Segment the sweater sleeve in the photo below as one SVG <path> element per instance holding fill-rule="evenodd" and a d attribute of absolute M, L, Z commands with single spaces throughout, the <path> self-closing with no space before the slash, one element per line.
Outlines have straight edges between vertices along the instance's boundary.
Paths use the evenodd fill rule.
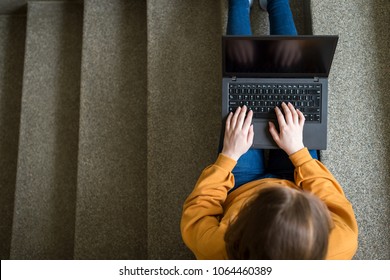
<path fill-rule="evenodd" d="M 220 225 L 220 217 L 223 213 L 223 204 L 226 200 L 228 191 L 234 186 L 234 179 L 232 171 L 237 162 L 221 154 L 214 164 L 205 168 L 197 182 L 195 188 L 186 200 L 183 207 L 183 211 L 181 221 L 181 231 L 184 242 L 192 251 L 198 259 L 207 259 L 220 258 L 221 253 L 224 249 L 224 243 L 223 238 L 226 229 L 224 225 Z"/>
<path fill-rule="evenodd" d="M 357 249 L 358 228 L 351 203 L 346 198 L 340 185 L 326 167 L 320 162 L 312 158 L 306 148 L 304 148 L 289 157 L 295 167 L 295 182 L 297 186 L 304 190 L 312 193 L 321 199 L 328 207 L 334 226 L 330 234 L 327 259 L 351 259 L 354 255 Z"/>

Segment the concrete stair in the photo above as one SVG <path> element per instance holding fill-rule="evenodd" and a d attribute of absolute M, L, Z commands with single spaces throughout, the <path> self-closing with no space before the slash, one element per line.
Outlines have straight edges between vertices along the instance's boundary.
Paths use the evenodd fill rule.
<path fill-rule="evenodd" d="M 0 257 L 6 259 L 192 259 L 193 255 L 182 243 L 179 227 L 182 204 L 192 189 L 202 169 L 216 159 L 221 123 L 220 119 L 221 63 L 220 36 L 225 33 L 227 14 L 227 1 L 139 0 L 30 1 L 18 0 L 0 8 L 0 210 Z M 291 0 L 291 4 L 298 31 L 303 34 L 335 32 L 318 27 L 325 24 L 317 11 L 313 11 L 313 26 L 310 2 L 318 7 L 320 1 Z M 268 34 L 267 14 L 259 9 L 257 2 L 252 9 L 253 34 Z M 337 164 L 335 149 L 323 154 L 324 159 L 338 178 L 345 179 L 343 171 Z M 383 251 L 376 253 L 368 247 L 371 243 L 366 241 L 367 246 L 358 254 L 358 258 L 365 259 L 365 249 L 375 258 L 388 258 L 389 242 L 382 241 Z M 389 200 L 383 203 L 385 213 L 378 220 L 378 232 L 387 237 L 385 217 L 389 217 Z M 365 204 L 353 191 L 352 181 L 344 180 L 346 191 L 360 206 Z M 357 210 L 363 228 L 373 224 Z M 385 194 L 385 182 L 377 181 Z M 332 115 L 343 114 L 335 109 L 331 109 Z M 334 117 L 333 129 L 337 128 L 337 117 Z M 17 11 L 14 15 L 11 6 Z"/>
<path fill-rule="evenodd" d="M 73 258 L 76 192 L 77 186 L 77 164 L 80 94 L 80 73 L 83 6 L 79 3 L 51 2 L 31 2 L 28 7 L 26 43 L 21 112 L 18 161 L 11 252 L 11 258 L 22 259 L 46 258 L 51 259 L 68 259 Z"/>
<path fill-rule="evenodd" d="M 17 164 L 20 115 L 21 98 L 23 74 L 23 61 L 24 61 L 26 18 L 25 16 L 18 16 L 0 15 L 0 194 L 0 259 L 9 259 L 12 231 L 12 227 L 14 208 L 14 200 Z"/>
<path fill-rule="evenodd" d="M 83 38 L 82 78 L 81 85 L 77 204 L 76 209 L 75 258 L 80 259 L 147 259 L 147 143 L 147 112 L 146 33 L 146 2 L 118 0 L 111 1 L 87 0 L 85 3 Z"/>

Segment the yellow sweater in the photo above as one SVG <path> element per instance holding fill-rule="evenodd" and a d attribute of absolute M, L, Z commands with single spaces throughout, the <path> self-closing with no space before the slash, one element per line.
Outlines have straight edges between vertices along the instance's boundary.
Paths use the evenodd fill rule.
<path fill-rule="evenodd" d="M 352 259 L 357 249 L 357 243 L 358 229 L 352 206 L 345 196 L 342 189 L 336 180 L 322 163 L 312 158 L 305 147 L 289 157 L 295 167 L 295 184 L 287 180 L 266 178 L 248 183 L 240 187 L 228 195 L 228 191 L 234 186 L 234 178 L 232 171 L 237 162 L 221 153 L 213 165 L 208 166 L 202 173 L 194 189 L 185 202 L 181 222 L 181 231 L 184 242 L 192 251 L 198 259 L 227 259 L 227 254 L 225 248 L 224 236 L 230 221 L 235 217 L 246 201 L 263 188 L 277 185 L 281 185 L 310 192 L 314 194 L 326 203 L 335 226 L 330 233 L 328 251 L 326 259 Z"/>

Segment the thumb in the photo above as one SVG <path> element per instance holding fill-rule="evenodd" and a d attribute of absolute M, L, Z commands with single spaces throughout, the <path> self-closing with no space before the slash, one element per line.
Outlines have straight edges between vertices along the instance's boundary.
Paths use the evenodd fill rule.
<path fill-rule="evenodd" d="M 249 142 L 252 146 L 254 135 L 254 131 L 253 124 L 252 124 L 249 129 L 248 134 L 248 139 L 247 137 L 248 144 Z"/>
<path fill-rule="evenodd" d="M 280 139 L 279 135 L 274 124 L 271 122 L 269 122 L 269 131 L 272 137 L 276 143 L 278 143 Z"/>

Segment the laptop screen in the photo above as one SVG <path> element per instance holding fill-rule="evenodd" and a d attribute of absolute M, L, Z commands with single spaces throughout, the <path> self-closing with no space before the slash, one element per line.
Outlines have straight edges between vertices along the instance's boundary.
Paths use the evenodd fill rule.
<path fill-rule="evenodd" d="M 261 37 L 249 36 L 223 36 L 222 44 L 223 50 L 223 76 L 250 77 L 275 77 L 286 78 L 309 77 L 328 77 L 338 39 L 338 36 L 265 36 Z"/>

